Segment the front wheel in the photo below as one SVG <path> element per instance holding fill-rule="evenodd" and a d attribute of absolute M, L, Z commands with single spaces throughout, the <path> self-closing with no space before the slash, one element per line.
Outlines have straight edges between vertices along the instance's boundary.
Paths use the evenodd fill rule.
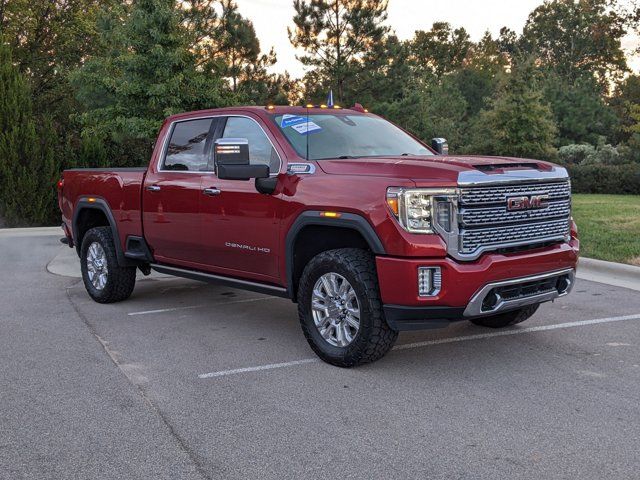
<path fill-rule="evenodd" d="M 539 304 L 528 306 L 515 310 L 495 315 L 482 317 L 473 318 L 469 320 L 476 325 L 492 328 L 502 328 L 520 323 L 531 317 L 539 308 Z"/>
<path fill-rule="evenodd" d="M 338 249 L 321 253 L 312 259 L 305 268 L 299 284 L 299 317 L 304 334 L 314 352 L 325 362 L 342 367 L 352 367 L 377 360 L 382 357 L 391 349 L 397 338 L 398 333 L 390 328 L 384 318 L 380 296 L 374 257 L 368 252 L 358 249 Z"/>
<path fill-rule="evenodd" d="M 127 299 L 133 291 L 136 278 L 136 267 L 121 267 L 118 263 L 113 235 L 110 227 L 95 227 L 87 232 L 83 237 L 80 256 L 82 276 L 85 287 L 91 298 L 98 303 L 113 303 Z"/>

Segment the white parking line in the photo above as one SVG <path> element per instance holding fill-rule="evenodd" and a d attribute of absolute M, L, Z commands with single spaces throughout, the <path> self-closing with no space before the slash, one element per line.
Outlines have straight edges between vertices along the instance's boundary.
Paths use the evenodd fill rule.
<path fill-rule="evenodd" d="M 544 331 L 569 328 L 631 320 L 640 320 L 640 314 L 630 315 L 578 321 L 556 324 L 513 329 L 494 332 L 464 336 L 455 337 L 398 345 L 393 348 L 393 350 L 402 350 L 418 348 L 427 346 L 490 338 L 495 337 L 516 335 Z M 203 379 L 226 376 L 243 373 L 283 368 L 295 366 L 303 364 L 316 363 L 321 361 L 317 358 L 309 358 L 286 362 L 212 372 L 198 375 L 198 378 Z"/>
<path fill-rule="evenodd" d="M 218 302 L 210 304 L 195 305 L 191 306 L 177 307 L 144 311 L 137 312 L 133 312 L 126 314 L 129 316 L 133 316 L 150 314 L 159 313 L 171 312 L 184 310 L 200 308 L 217 306 L 235 304 L 242 303 L 246 303 L 276 299 L 278 297 L 263 297 L 259 298 L 256 298 L 237 300 L 232 301 Z"/>
<path fill-rule="evenodd" d="M 271 364 L 235 369 L 208 373 L 199 375 L 199 378 L 203 379 L 231 375 L 241 373 L 252 372 L 257 371 L 274 369 L 293 366 L 310 363 L 315 363 L 321 361 L 317 358 L 308 358 L 299 360 L 275 364 Z"/>

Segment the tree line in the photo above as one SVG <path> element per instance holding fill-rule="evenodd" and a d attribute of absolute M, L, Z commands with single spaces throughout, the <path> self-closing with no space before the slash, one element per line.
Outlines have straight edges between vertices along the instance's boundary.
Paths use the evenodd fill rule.
<path fill-rule="evenodd" d="M 48 224 L 57 220 L 55 185 L 62 169 L 74 167 L 136 166 L 146 164 L 157 130 L 166 116 L 183 111 L 241 104 L 323 103 L 330 88 L 341 106 L 361 103 L 425 140 L 438 136 L 448 137 L 452 154 L 503 155 L 550 160 L 568 165 L 577 191 L 640 194 L 640 76 L 630 72 L 620 40 L 630 31 L 640 31 L 640 7 L 615 0 L 547 0 L 531 12 L 521 33 L 503 27 L 496 37 L 488 33 L 474 42 L 464 27 L 436 21 L 429 30 L 418 30 L 409 40 L 400 40 L 387 23 L 388 0 L 293 0 L 294 14 L 287 32 L 292 45 L 297 48 L 306 72 L 302 78 L 270 72 L 277 59 L 274 50 L 263 50 L 250 19 L 242 17 L 234 0 L 47 0 L 0 0 L 0 215 L 11 225 Z"/>

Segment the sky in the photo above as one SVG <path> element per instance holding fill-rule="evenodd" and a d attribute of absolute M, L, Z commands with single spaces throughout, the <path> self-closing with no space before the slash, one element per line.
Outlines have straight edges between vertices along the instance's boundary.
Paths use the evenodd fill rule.
<path fill-rule="evenodd" d="M 401 40 L 411 38 L 416 30 L 428 30 L 434 21 L 448 21 L 455 27 L 464 26 L 474 41 L 478 40 L 487 29 L 496 37 L 501 27 L 506 26 L 520 33 L 530 12 L 543 2 L 538 0 L 389 0 L 387 23 L 396 33 Z M 278 72 L 288 71 L 295 77 L 304 74 L 303 66 L 296 59 L 296 52 L 288 40 L 287 27 L 292 25 L 292 18 L 294 14 L 293 0 L 236 0 L 241 14 L 253 22 L 263 51 L 267 51 L 273 46 L 276 52 L 278 61 L 271 71 Z M 624 39 L 623 47 L 630 49 L 640 43 L 639 37 L 629 36 Z M 640 57 L 629 58 L 630 67 L 636 72 L 640 72 Z"/>

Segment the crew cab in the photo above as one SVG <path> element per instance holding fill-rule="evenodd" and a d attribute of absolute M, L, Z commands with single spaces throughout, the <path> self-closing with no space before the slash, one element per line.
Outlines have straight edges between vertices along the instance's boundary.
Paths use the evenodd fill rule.
<path fill-rule="evenodd" d="M 446 140 L 434 139 L 429 146 L 400 128 L 356 105 L 352 108 L 300 107 L 239 107 L 198 111 L 171 116 L 164 121 L 147 168 L 75 169 L 64 171 L 58 189 L 65 243 L 78 251 L 85 288 L 93 300 L 103 303 L 123 301 L 133 293 L 137 269 L 148 275 L 151 270 L 288 298 L 297 303 L 302 330 L 312 349 L 325 361 L 345 368 L 380 359 L 393 346 L 399 331 L 441 327 L 462 319 L 491 328 L 507 327 L 529 318 L 540 304 L 568 294 L 573 286 L 579 250 L 577 231 L 571 217 L 571 188 L 566 169 L 543 161 L 508 158 L 447 155 Z"/>

